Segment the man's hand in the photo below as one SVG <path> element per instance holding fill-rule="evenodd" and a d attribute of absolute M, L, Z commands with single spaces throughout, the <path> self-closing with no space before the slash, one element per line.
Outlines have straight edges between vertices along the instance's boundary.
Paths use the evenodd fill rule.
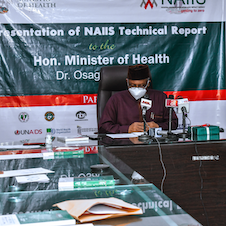
<path fill-rule="evenodd" d="M 142 122 L 135 122 L 129 126 L 128 133 L 137 132 L 143 132 L 144 128 L 144 123 Z"/>
<path fill-rule="evenodd" d="M 147 124 L 149 125 L 147 126 L 149 130 L 149 128 L 159 128 L 159 125 L 157 124 L 154 121 L 148 122 Z M 149 127 L 148 127 L 149 126 Z"/>
<path fill-rule="evenodd" d="M 143 132 L 144 130 L 144 123 L 142 122 L 135 122 L 129 126 L 128 133 L 137 132 Z M 148 125 L 146 125 L 146 131 L 148 131 L 150 127 L 151 128 L 159 128 L 159 125 L 157 124 L 153 121 L 151 122 L 147 122 Z"/>

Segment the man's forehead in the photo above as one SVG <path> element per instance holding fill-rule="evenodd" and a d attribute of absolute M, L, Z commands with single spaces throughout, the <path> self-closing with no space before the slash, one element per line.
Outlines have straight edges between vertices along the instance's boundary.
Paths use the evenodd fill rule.
<path fill-rule="evenodd" d="M 147 83 L 148 79 L 135 80 L 129 79 L 128 78 L 129 82 L 130 83 L 134 83 L 138 84 Z"/>

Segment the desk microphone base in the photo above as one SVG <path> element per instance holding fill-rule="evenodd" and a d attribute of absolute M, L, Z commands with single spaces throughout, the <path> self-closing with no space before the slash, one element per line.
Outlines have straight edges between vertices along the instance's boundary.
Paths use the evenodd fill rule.
<path fill-rule="evenodd" d="M 178 139 L 178 135 L 170 132 L 167 133 L 167 138 L 172 141 L 177 141 Z"/>
<path fill-rule="evenodd" d="M 190 134 L 186 133 L 180 133 L 178 134 L 179 138 L 183 138 L 184 140 L 188 138 L 190 138 Z"/>
<path fill-rule="evenodd" d="M 140 141 L 144 141 L 142 142 L 152 139 L 150 138 L 152 137 L 147 134 L 143 134 L 139 136 L 138 135 L 138 140 Z"/>

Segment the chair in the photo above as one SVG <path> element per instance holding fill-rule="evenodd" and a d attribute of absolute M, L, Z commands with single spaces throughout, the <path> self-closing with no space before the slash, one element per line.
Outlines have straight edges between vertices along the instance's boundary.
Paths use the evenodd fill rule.
<path fill-rule="evenodd" d="M 102 67 L 100 73 L 100 78 L 98 91 L 97 104 L 97 121 L 98 123 L 100 119 L 103 111 L 107 102 L 112 95 L 120 91 L 127 89 L 126 76 L 127 78 L 128 66 L 126 65 L 118 65 L 116 66 L 110 66 Z"/>
<path fill-rule="evenodd" d="M 97 102 L 97 121 L 98 123 L 100 119 L 103 111 L 107 102 L 112 95 L 120 91 L 128 89 L 126 81 L 128 70 L 129 65 L 118 65 L 114 66 L 106 66 L 101 68 L 100 75 L 100 79 L 98 91 Z M 149 88 L 152 88 L 152 81 L 151 79 Z"/>

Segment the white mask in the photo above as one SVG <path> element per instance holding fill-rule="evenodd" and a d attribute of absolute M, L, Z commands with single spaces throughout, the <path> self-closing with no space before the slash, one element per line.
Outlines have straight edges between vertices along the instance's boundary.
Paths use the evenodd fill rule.
<path fill-rule="evenodd" d="M 136 87 L 132 87 L 128 89 L 132 96 L 137 100 L 144 96 L 147 90 L 144 88 Z"/>

